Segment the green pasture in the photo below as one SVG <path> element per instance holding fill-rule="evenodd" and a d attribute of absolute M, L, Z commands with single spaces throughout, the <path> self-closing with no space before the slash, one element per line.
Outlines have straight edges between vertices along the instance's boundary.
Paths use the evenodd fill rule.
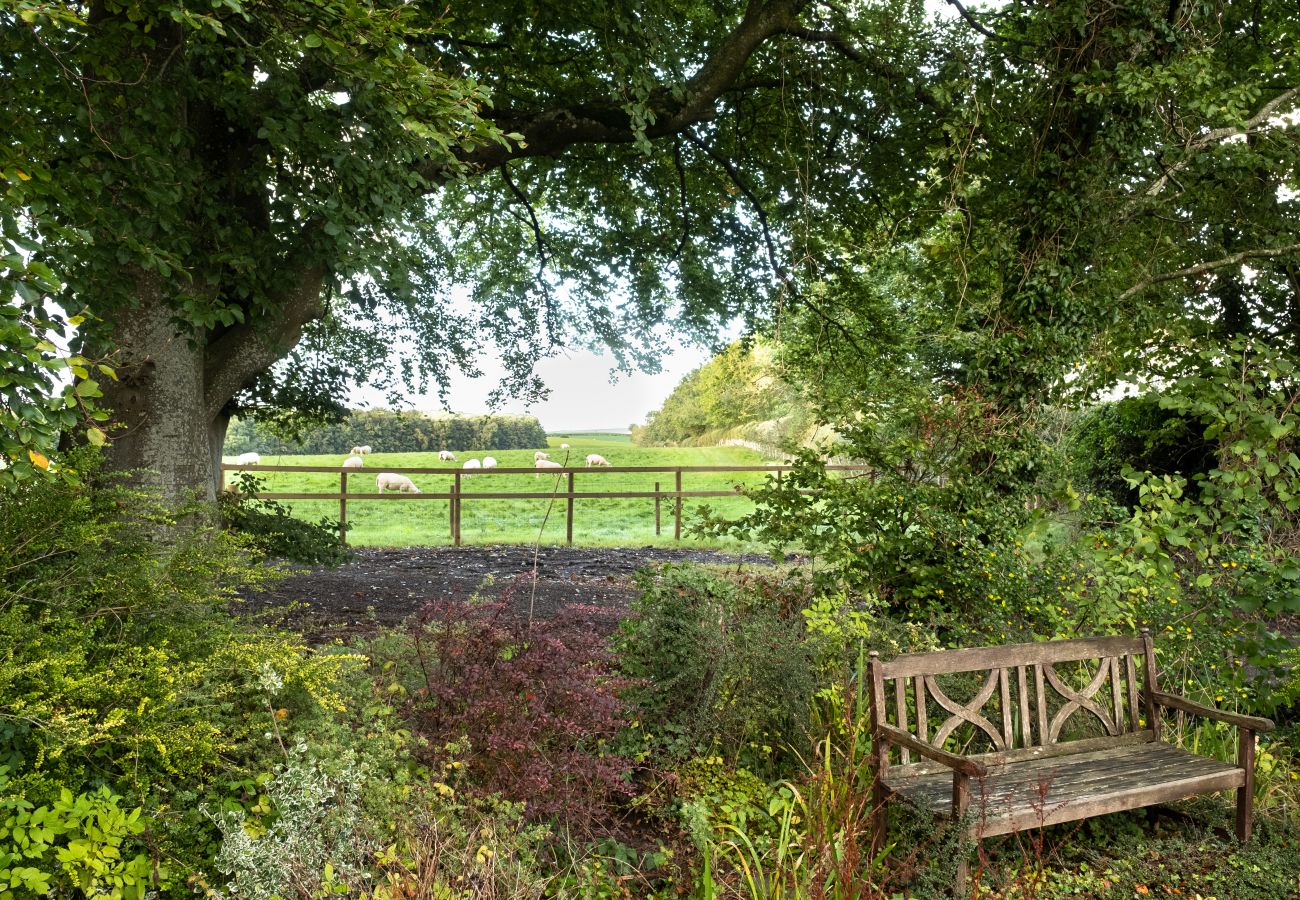
<path fill-rule="evenodd" d="M 537 540 L 545 519 L 544 544 L 559 544 L 565 541 L 566 502 L 562 499 L 473 500 L 469 495 L 477 492 L 524 493 L 566 489 L 566 476 L 525 474 L 472 474 L 462 479 L 462 538 L 465 543 L 529 543 Z M 447 500 L 348 500 L 349 544 L 391 547 L 446 544 L 450 542 L 449 505 Z M 600 453 L 614 466 L 768 465 L 772 461 L 751 450 L 738 447 L 643 448 L 632 445 L 627 435 L 607 434 L 551 435 L 549 452 L 555 461 L 582 468 L 587 453 Z M 609 546 L 673 545 L 673 503 L 666 498 L 661 505 L 662 534 L 656 537 L 653 498 L 576 500 L 574 519 L 574 543 Z M 446 493 L 465 460 L 492 455 L 501 467 L 532 467 L 534 450 L 457 451 L 457 463 L 441 463 L 434 452 L 396 453 L 375 452 L 364 457 L 365 467 L 349 475 L 349 492 L 374 493 L 377 473 L 403 467 L 445 468 L 447 474 L 411 475 L 412 480 L 426 493 Z M 674 490 L 674 473 L 622 473 L 595 470 L 576 474 L 576 491 L 654 491 L 656 480 L 663 491 Z M 338 473 L 260 472 L 267 492 L 339 492 Z M 736 484 L 755 485 L 767 477 L 762 473 L 687 473 L 683 477 L 683 490 L 733 490 Z M 703 504 L 728 515 L 739 515 L 753 508 L 741 495 L 683 501 L 684 528 Z M 303 519 L 338 518 L 338 501 L 281 501 Z M 263 455 L 263 465 L 341 465 L 344 455 Z M 683 545 L 740 547 L 732 540 L 702 542 L 683 537 Z M 561 442 L 571 444 L 568 452 L 560 448 Z"/>

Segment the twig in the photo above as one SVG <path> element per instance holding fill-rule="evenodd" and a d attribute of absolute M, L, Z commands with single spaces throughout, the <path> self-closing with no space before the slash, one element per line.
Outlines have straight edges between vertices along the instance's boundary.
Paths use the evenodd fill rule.
<path fill-rule="evenodd" d="M 1004 38 L 990 30 L 976 19 L 962 4 L 959 0 L 947 0 L 947 2 L 957 10 L 962 19 L 966 21 L 970 26 L 983 35 L 992 40 L 999 42 L 1004 41 Z"/>
<path fill-rule="evenodd" d="M 1242 263 L 1249 259 L 1272 258 L 1300 253 L 1300 242 L 1282 247 L 1242 251 L 1232 255 L 1181 269 L 1152 276 L 1141 281 L 1126 290 L 1118 296 L 1118 301 L 1122 302 L 1138 294 L 1159 283 L 1197 275 L 1217 269 Z"/>
<path fill-rule="evenodd" d="M 547 509 L 542 521 L 534 548 L 534 553 L 530 591 L 528 621 L 528 629 L 530 633 L 534 620 L 535 600 L 537 588 L 540 547 L 546 526 L 557 496 L 562 473 L 557 473 L 556 478 Z M 563 463 L 563 467 L 567 467 L 570 453 L 566 452 Z"/>

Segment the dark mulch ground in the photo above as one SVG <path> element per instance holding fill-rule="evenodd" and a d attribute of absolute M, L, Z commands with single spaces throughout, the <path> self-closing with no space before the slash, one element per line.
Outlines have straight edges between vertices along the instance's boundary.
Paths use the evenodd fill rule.
<path fill-rule="evenodd" d="M 270 614 L 315 639 L 345 637 L 400 623 L 433 599 L 464 600 L 475 594 L 505 600 L 517 614 L 527 615 L 531 601 L 536 617 L 548 617 L 568 603 L 590 604 L 611 609 L 625 609 L 637 594 L 630 575 L 643 566 L 659 562 L 698 562 L 742 567 L 771 565 L 771 559 L 760 555 L 740 555 L 688 549 L 543 547 L 537 558 L 536 590 L 531 589 L 535 549 L 524 546 L 454 547 L 356 550 L 352 561 L 335 569 L 316 568 L 293 574 L 269 590 L 247 594 L 237 609 L 248 614 Z"/>

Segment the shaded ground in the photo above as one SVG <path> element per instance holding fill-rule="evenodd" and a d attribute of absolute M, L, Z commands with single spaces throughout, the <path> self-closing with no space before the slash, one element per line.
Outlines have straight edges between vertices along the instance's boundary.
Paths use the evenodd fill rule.
<path fill-rule="evenodd" d="M 356 550 L 352 561 L 336 569 L 318 568 L 300 571 L 269 590 L 247 593 L 238 610 L 249 614 L 270 613 L 314 638 L 342 637 L 400 623 L 433 599 L 466 599 L 475 593 L 505 600 L 519 615 L 526 615 L 532 601 L 536 616 L 547 617 L 567 603 L 584 603 L 612 609 L 624 609 L 637 594 L 630 575 L 638 569 L 655 562 L 694 562 L 744 567 L 771 565 L 767 556 L 669 548 L 589 548 L 543 547 L 537 558 L 537 581 L 535 595 L 531 589 L 535 549 L 525 545 Z"/>

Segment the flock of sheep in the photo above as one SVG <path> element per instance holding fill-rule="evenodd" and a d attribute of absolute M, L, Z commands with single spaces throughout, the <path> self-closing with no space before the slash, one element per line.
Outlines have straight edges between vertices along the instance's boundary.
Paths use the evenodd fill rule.
<path fill-rule="evenodd" d="M 394 473 L 378 473 L 376 480 L 378 493 L 391 491 L 418 494 L 422 491 L 406 476 Z M 352 447 L 349 457 L 342 462 L 342 469 L 355 469 L 364 467 L 363 457 L 373 451 L 369 444 Z M 497 459 L 486 455 L 481 461 L 473 457 L 463 463 L 462 468 L 466 470 L 492 469 L 498 467 Z M 534 455 L 535 467 L 540 470 L 565 468 L 562 464 L 551 460 L 547 453 L 539 450 Z M 236 457 L 235 464 L 240 466 L 260 465 L 260 455 L 255 452 L 247 452 Z M 587 454 L 585 462 L 586 467 L 610 467 L 610 463 L 600 454 Z M 441 450 L 437 456 L 441 462 L 457 462 L 456 454 L 449 450 Z M 561 449 L 569 449 L 570 445 L 563 442 Z"/>

